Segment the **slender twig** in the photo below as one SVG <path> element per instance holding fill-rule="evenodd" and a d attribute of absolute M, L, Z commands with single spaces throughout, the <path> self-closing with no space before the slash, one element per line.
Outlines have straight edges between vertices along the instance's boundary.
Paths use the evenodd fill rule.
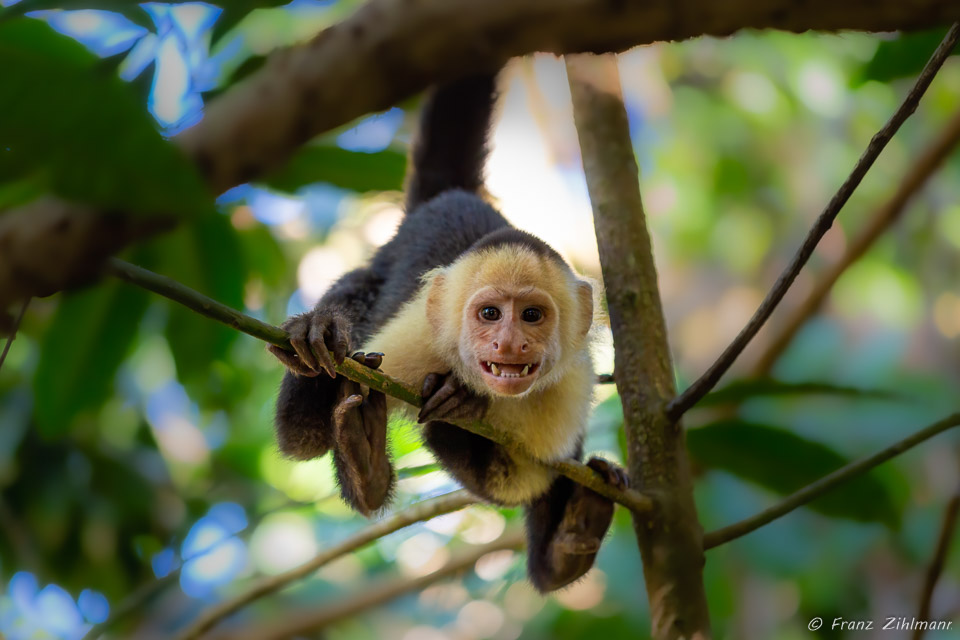
<path fill-rule="evenodd" d="M 343 620 L 388 602 L 405 594 L 415 592 L 447 578 L 455 576 L 469 570 L 486 554 L 497 551 L 523 548 L 524 536 L 521 530 L 510 530 L 493 542 L 457 554 L 441 567 L 431 573 L 413 578 L 395 577 L 376 582 L 357 590 L 355 595 L 311 610 L 297 613 L 285 613 L 278 622 L 243 631 L 233 630 L 226 631 L 217 637 L 221 640 L 279 640 L 314 633 Z"/>
<path fill-rule="evenodd" d="M 927 570 L 921 594 L 920 603 L 916 620 L 927 621 L 930 617 L 932 597 L 936 586 L 946 562 L 960 513 L 960 490 L 958 490 L 948 503 L 945 509 L 936 547 Z M 918 626 L 914 631 L 913 640 L 921 640 L 927 630 Z"/>
<path fill-rule="evenodd" d="M 26 311 L 30 301 L 30 298 L 26 298 L 23 303 L 20 310 L 11 327 L 10 332 L 5 342 L 4 348 L 0 354 L 0 367 L 1 369 L 4 363 Z"/>
<path fill-rule="evenodd" d="M 709 549 L 743 536 L 785 515 L 817 498 L 845 482 L 864 473 L 921 443 L 960 424 L 960 413 L 955 413 L 927 427 L 875 454 L 849 464 L 827 475 L 794 493 L 775 505 L 753 516 L 734 524 L 706 534 L 704 541 L 704 548 Z"/>
<path fill-rule="evenodd" d="M 806 298 L 792 313 L 788 320 L 780 325 L 753 368 L 753 375 L 757 377 L 765 376 L 805 324 L 820 308 L 832 288 L 846 270 L 869 250 L 880 236 L 897 221 L 914 195 L 918 193 L 960 143 L 960 111 L 958 111 L 912 166 L 891 198 L 876 210 L 869 222 L 849 245 L 842 258 L 823 275 Z"/>
<path fill-rule="evenodd" d="M 257 599 L 280 589 L 311 574 L 330 562 L 384 536 L 415 523 L 458 510 L 479 501 L 465 490 L 460 490 L 415 504 L 372 524 L 338 544 L 322 552 L 309 561 L 285 572 L 260 579 L 245 591 L 206 610 L 185 630 L 178 636 L 178 640 L 189 640 L 199 637 L 224 618 Z"/>
<path fill-rule="evenodd" d="M 714 387 L 770 316 L 810 257 L 819 241 L 829 229 L 842 208 L 886 145 L 903 123 L 915 110 L 920 100 L 944 61 L 949 55 L 960 37 L 960 23 L 954 23 L 918 77 L 914 85 L 903 102 L 890 119 L 874 136 L 851 173 L 827 205 L 814 224 L 797 253 L 778 279 L 748 323 L 709 369 L 688 388 L 668 404 L 668 413 L 672 419 L 677 419 Z"/>
<path fill-rule="evenodd" d="M 266 342 L 291 350 L 288 335 L 284 330 L 250 317 L 191 289 L 172 279 L 114 258 L 108 262 L 108 272 L 128 282 L 180 303 L 198 313 Z M 651 497 L 632 489 L 620 490 L 615 488 L 590 468 L 572 459 L 556 461 L 542 461 L 529 454 L 524 444 L 514 434 L 498 430 L 481 421 L 449 420 L 452 424 L 500 444 L 518 455 L 527 457 L 599 493 L 637 513 L 649 513 L 655 506 Z M 375 389 L 416 407 L 422 406 L 422 398 L 417 390 L 392 377 L 347 358 L 342 364 L 336 366 L 336 371 L 347 378 Z"/>

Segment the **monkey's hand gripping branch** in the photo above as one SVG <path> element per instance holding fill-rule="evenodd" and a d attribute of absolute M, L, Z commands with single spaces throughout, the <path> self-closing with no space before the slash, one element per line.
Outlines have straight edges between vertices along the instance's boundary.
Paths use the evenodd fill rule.
<path fill-rule="evenodd" d="M 118 259 L 111 259 L 106 270 L 117 277 L 175 301 L 202 315 L 225 324 L 254 337 L 287 350 L 293 350 L 286 331 L 245 315 L 174 280 Z M 628 508 L 637 514 L 645 514 L 654 511 L 655 501 L 651 496 L 631 489 L 620 489 L 608 483 L 594 470 L 572 459 L 553 461 L 538 460 L 527 451 L 524 445 L 509 433 L 501 431 L 482 421 L 448 420 L 452 424 L 504 446 L 513 453 L 526 457 Z M 418 391 L 383 373 L 369 368 L 350 358 L 346 358 L 336 369 L 340 375 L 419 408 L 423 401 Z"/>

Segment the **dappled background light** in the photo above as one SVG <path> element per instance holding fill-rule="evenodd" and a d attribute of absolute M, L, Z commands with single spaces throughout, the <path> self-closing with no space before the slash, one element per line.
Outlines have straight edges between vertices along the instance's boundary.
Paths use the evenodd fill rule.
<path fill-rule="evenodd" d="M 109 616 L 140 585 L 164 578 L 171 584 L 120 628 L 122 637 L 170 637 L 204 605 L 230 597 L 253 579 L 295 568 L 369 524 L 341 503 L 329 456 L 306 462 L 283 459 L 272 439 L 273 407 L 282 370 L 261 343 L 116 282 L 68 296 L 34 300 L 0 377 L 0 635 L 8 639 L 77 638 Z M 710 364 L 747 321 L 869 139 L 893 109 L 940 34 L 918 34 L 908 50 L 896 36 L 749 33 L 634 49 L 620 56 L 621 75 L 679 387 L 683 388 Z M 700 516 L 707 531 L 751 515 L 802 484 L 956 409 L 960 376 L 960 160 L 955 152 L 876 245 L 840 277 L 819 313 L 806 323 L 771 372 L 784 383 L 818 383 L 826 392 L 773 395 L 747 389 L 729 401 L 695 409 L 686 417 Z M 402 184 L 409 144 L 415 138 L 418 100 L 412 100 L 318 136 L 290 166 L 219 195 L 219 214 L 182 228 L 125 256 L 273 325 L 312 307 L 341 275 L 358 267 L 391 238 L 402 218 Z M 794 640 L 812 615 L 911 615 L 944 504 L 960 482 L 960 457 L 945 439 L 886 465 L 835 496 L 710 553 L 704 575 L 717 637 Z M 240 16 L 226 5 L 147 3 L 126 11 L 38 11 L 34 16 L 83 43 L 132 86 L 162 135 L 173 136 L 203 120 L 204 105 L 260 65 L 266 52 L 301 41 L 352 11 L 356 2 L 298 0 Z M 570 588 L 544 598 L 526 582 L 523 552 L 488 552 L 464 575 L 437 582 L 329 630 L 329 637 L 403 640 L 642 637 L 650 626 L 635 538 L 628 515 L 620 509 L 593 571 Z M 563 61 L 538 55 L 511 62 L 504 73 L 486 173 L 488 196 L 514 224 L 547 240 L 587 277 L 601 283 L 600 264 Z M 235 616 L 236 630 L 329 605 L 393 579 L 426 577 L 465 551 L 493 542 L 519 525 L 523 510 L 476 505 L 388 535 Z M 960 57 L 949 59 L 914 116 L 890 145 L 823 241 L 770 324 L 779 327 L 832 265 L 838 262 L 960 103 Z M 416 425 L 404 416 L 390 420 L 390 448 L 399 473 L 394 504 L 399 508 L 458 488 L 420 444 Z M 585 450 L 624 463 L 621 405 L 613 385 L 598 385 Z M 960 559 L 953 553 L 938 591 L 936 612 L 951 612 L 960 596 Z M 749 347 L 726 380 L 746 380 L 772 337 L 769 328 Z M 599 372 L 613 371 L 612 333 L 601 316 L 593 349 Z M 45 406 L 82 388 L 71 409 Z M 69 347 L 51 355 L 45 347 L 60 331 Z M 117 350 L 91 348 L 96 338 Z"/>

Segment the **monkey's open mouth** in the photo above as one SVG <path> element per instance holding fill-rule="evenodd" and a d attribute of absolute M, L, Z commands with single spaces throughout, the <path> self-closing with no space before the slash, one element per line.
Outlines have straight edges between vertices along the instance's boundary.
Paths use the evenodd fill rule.
<path fill-rule="evenodd" d="M 502 378 L 524 378 L 536 372 L 539 367 L 539 363 L 503 363 L 488 361 L 481 361 L 481 366 L 486 373 Z"/>

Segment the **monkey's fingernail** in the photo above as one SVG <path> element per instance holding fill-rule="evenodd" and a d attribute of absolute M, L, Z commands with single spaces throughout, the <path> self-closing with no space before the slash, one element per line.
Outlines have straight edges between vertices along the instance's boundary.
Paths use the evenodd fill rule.
<path fill-rule="evenodd" d="M 372 352 L 365 354 L 368 356 L 378 356 L 383 357 L 385 354 L 381 352 Z"/>

